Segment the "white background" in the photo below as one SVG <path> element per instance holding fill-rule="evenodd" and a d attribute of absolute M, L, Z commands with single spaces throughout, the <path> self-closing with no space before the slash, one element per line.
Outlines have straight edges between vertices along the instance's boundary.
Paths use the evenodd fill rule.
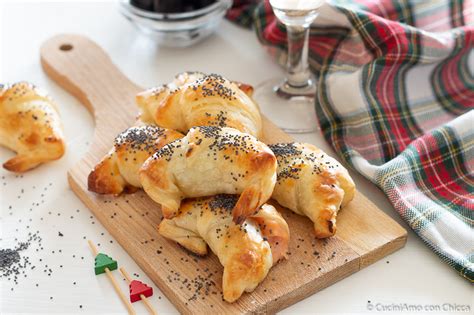
<path fill-rule="evenodd" d="M 159 47 L 136 31 L 118 12 L 118 4 L 111 2 L 94 2 L 80 3 L 69 1 L 51 3 L 11 1 L 1 3 L 0 82 L 30 81 L 48 90 L 59 105 L 64 124 L 68 145 L 67 153 L 61 160 L 44 165 L 20 178 L 0 168 L 0 197 L 1 211 L 0 248 L 11 248 L 19 241 L 25 240 L 28 233 L 38 231 L 43 239 L 41 251 L 35 243 L 22 254 L 29 257 L 36 269 L 27 271 L 19 280 L 17 285 L 5 278 L 1 278 L 0 313 L 24 312 L 29 313 L 124 313 L 124 308 L 104 275 L 96 277 L 92 270 L 93 260 L 84 237 L 101 244 L 100 249 L 112 256 L 132 274 L 137 273 L 143 282 L 152 283 L 133 261 L 74 195 L 67 185 L 66 172 L 86 151 L 94 128 L 92 118 L 81 104 L 45 76 L 39 62 L 39 48 L 42 42 L 55 34 L 67 32 L 85 34 L 101 45 L 126 75 L 141 86 L 148 87 L 170 81 L 176 73 L 186 70 L 196 70 L 219 73 L 230 78 L 254 85 L 269 78 L 283 75 L 282 70 L 272 62 L 258 43 L 254 33 L 240 28 L 225 21 L 214 36 L 190 48 L 174 49 Z M 367 304 L 407 303 L 424 305 L 450 303 L 469 304 L 472 310 L 473 290 L 469 283 L 431 252 L 413 232 L 409 231 L 407 247 L 283 311 L 287 314 L 306 313 L 368 313 Z M 362 177 L 351 172 L 359 190 L 404 227 L 408 228 L 393 209 L 381 191 Z M 178 312 L 155 286 L 156 293 L 151 300 L 159 314 Z M 298 140 L 312 143 L 335 155 L 319 133 L 295 136 Z M 0 162 L 13 156 L 12 152 L 0 147 Z M 43 271 L 45 263 L 54 271 L 50 277 Z M 134 303 L 138 312 L 147 313 L 141 303 Z"/>

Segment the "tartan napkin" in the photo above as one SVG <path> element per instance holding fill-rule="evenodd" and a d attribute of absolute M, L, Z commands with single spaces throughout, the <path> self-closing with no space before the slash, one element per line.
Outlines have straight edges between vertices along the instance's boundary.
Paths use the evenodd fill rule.
<path fill-rule="evenodd" d="M 383 190 L 396 210 L 429 247 L 464 277 L 472 282 L 474 277 L 474 100 L 474 1 L 420 0 L 370 0 L 346 1 L 337 0 L 323 6 L 320 15 L 311 28 L 309 65 L 319 80 L 316 104 L 318 119 L 324 136 L 341 158 Z M 285 28 L 277 22 L 268 2 L 236 1 L 228 16 L 232 20 L 255 27 L 258 38 L 280 64 L 286 64 L 286 39 Z"/>

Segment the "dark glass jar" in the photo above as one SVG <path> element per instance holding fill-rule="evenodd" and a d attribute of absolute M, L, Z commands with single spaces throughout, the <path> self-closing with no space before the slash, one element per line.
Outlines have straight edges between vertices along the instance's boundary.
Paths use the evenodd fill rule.
<path fill-rule="evenodd" d="M 189 12 L 201 9 L 212 4 L 216 2 L 216 0 L 130 0 L 131 4 L 136 7 L 144 10 L 151 11 L 159 13 L 178 13 Z"/>

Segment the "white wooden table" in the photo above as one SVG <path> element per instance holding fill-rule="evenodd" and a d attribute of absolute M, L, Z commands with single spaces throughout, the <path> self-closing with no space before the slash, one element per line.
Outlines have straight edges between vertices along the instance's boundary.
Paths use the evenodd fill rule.
<path fill-rule="evenodd" d="M 66 178 L 66 170 L 86 152 L 94 127 L 91 117 L 82 105 L 53 82 L 43 73 L 39 61 L 39 47 L 44 40 L 58 33 L 65 32 L 85 34 L 101 45 L 126 75 L 141 86 L 147 87 L 170 81 L 176 73 L 186 70 L 197 70 L 220 73 L 227 77 L 254 85 L 268 78 L 284 75 L 282 70 L 271 61 L 259 44 L 253 32 L 243 29 L 224 21 L 218 32 L 210 38 L 195 46 L 183 49 L 174 49 L 159 47 L 136 31 L 119 13 L 117 2 L 77 2 L 67 1 L 50 3 L 10 1 L 0 3 L 0 82 L 30 81 L 48 90 L 59 105 L 65 128 L 68 146 L 67 154 L 60 160 L 18 177 L 0 168 L 0 248 L 11 248 L 27 238 L 28 233 L 37 231 L 42 238 L 42 250 L 36 242 L 20 254 L 29 258 L 35 269 L 27 268 L 16 284 L 11 279 L 1 278 L 0 313 L 24 312 L 29 313 L 124 313 L 125 309 L 117 297 L 105 276 L 96 277 L 92 270 L 93 260 L 85 239 L 90 239 L 101 244 L 100 249 L 112 256 L 132 274 L 136 273 L 145 283 L 152 284 L 148 278 L 70 190 Z M 448 307 L 445 303 L 467 305 L 473 310 L 473 291 L 471 286 L 427 248 L 413 232 L 409 231 L 409 238 L 406 247 L 369 267 L 283 311 L 288 314 L 305 313 L 374 313 L 385 305 L 404 303 L 426 306 L 440 305 L 441 309 Z M 409 230 L 378 188 L 352 171 L 353 177 L 360 191 L 403 226 Z M 160 314 L 178 312 L 155 286 L 156 293 L 151 300 Z M 335 155 L 319 133 L 295 136 L 298 140 L 312 143 Z M 14 154 L 0 147 L 0 161 L 4 161 Z M 147 313 L 143 305 L 134 303 L 138 312 Z"/>

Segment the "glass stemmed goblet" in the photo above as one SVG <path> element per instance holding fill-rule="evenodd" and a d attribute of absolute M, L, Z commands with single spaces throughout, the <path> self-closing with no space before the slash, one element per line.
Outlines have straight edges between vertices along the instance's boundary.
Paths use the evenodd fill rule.
<path fill-rule="evenodd" d="M 326 0 L 270 0 L 270 3 L 277 18 L 286 26 L 288 39 L 288 49 L 287 74 L 285 79 L 278 78 L 264 82 L 256 87 L 254 97 L 260 106 L 262 112 L 281 128 L 290 133 L 304 133 L 316 130 L 317 124 L 314 102 L 316 90 L 315 80 L 308 66 L 308 53 L 309 29 L 312 22 L 318 17 L 320 7 Z"/>

